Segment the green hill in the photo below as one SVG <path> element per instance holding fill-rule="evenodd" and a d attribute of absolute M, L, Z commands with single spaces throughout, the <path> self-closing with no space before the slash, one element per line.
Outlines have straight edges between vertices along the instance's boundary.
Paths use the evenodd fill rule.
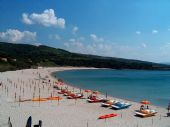
<path fill-rule="evenodd" d="M 162 64 L 157 64 L 155 63 L 136 60 L 125 59 L 119 58 L 108 57 L 104 57 L 92 55 L 87 55 L 83 54 L 73 53 L 63 50 L 41 45 L 42 46 L 37 46 L 25 44 L 16 44 L 0 42 L 0 71 L 12 70 L 28 68 L 31 68 L 39 66 L 78 66 L 93 67 L 102 68 L 123 69 L 136 69 L 155 70 L 159 70 L 157 69 L 165 70 L 170 69 L 170 66 Z"/>

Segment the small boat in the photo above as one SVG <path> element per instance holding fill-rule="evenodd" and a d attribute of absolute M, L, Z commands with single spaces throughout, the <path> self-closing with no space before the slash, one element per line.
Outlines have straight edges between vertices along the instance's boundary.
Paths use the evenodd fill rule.
<path fill-rule="evenodd" d="M 107 101 L 102 103 L 101 106 L 104 107 L 110 107 L 114 104 L 118 102 L 119 101 L 113 100 L 107 100 Z"/>
<path fill-rule="evenodd" d="M 60 91 L 59 90 L 58 94 L 63 94 L 68 92 L 68 90 L 64 89 Z"/>
<path fill-rule="evenodd" d="M 155 110 L 149 109 L 145 109 L 141 110 L 138 110 L 135 112 L 136 116 L 145 117 L 149 117 L 154 116 L 157 112 Z"/>
<path fill-rule="evenodd" d="M 124 102 L 118 102 L 116 103 L 111 106 L 112 108 L 117 110 L 129 108 L 131 105 L 131 104 Z"/>
<path fill-rule="evenodd" d="M 76 94 L 70 91 L 68 91 L 63 94 L 65 96 L 69 96 L 73 94 Z"/>
<path fill-rule="evenodd" d="M 71 99 L 75 99 L 82 98 L 84 95 L 81 93 L 78 93 L 70 95 L 66 98 Z"/>
<path fill-rule="evenodd" d="M 92 97 L 88 97 L 90 98 L 86 100 L 90 103 L 92 103 L 103 102 L 105 99 L 95 96 L 91 96 Z"/>
<path fill-rule="evenodd" d="M 119 115 L 116 114 L 108 114 L 100 116 L 99 117 L 98 119 L 104 119 L 114 117 Z"/>

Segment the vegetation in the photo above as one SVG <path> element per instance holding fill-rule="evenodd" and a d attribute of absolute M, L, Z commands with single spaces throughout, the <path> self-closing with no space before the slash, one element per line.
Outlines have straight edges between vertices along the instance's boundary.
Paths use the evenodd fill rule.
<path fill-rule="evenodd" d="M 61 49 L 57 49 L 50 47 L 42 45 L 41 46 L 37 46 L 25 44 L 14 44 L 10 43 L 0 42 L 0 71 L 12 70 L 29 68 L 41 66 L 76 66 L 81 67 L 79 66 L 90 67 L 104 68 L 121 69 L 135 69 L 156 70 L 169 70 L 170 66 L 168 65 L 154 63 L 136 60 L 124 59 L 120 58 L 106 57 L 97 56 L 93 55 L 89 55 L 74 53 L 69 52 Z"/>

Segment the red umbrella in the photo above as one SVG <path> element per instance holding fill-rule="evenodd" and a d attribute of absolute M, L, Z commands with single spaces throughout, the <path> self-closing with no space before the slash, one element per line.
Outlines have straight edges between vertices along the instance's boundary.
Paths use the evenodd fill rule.
<path fill-rule="evenodd" d="M 92 91 L 88 89 L 84 91 L 86 92 L 87 93 L 91 92 Z"/>
<path fill-rule="evenodd" d="M 147 100 L 144 100 L 139 103 L 143 104 L 148 105 L 151 103 Z"/>

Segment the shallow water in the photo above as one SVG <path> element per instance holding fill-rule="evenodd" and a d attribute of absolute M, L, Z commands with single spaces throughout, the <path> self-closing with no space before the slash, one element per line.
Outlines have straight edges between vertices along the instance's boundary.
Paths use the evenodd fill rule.
<path fill-rule="evenodd" d="M 86 89 L 98 90 L 103 93 L 107 93 L 112 96 L 126 99 L 138 102 L 144 99 L 150 100 L 152 104 L 157 106 L 166 107 L 170 100 L 170 71 L 150 71 L 128 70 L 119 70 L 103 69 L 99 69 L 97 70 L 72 70 L 60 72 L 56 72 L 55 74 L 57 77 L 62 79 L 67 83 L 74 86 Z"/>

